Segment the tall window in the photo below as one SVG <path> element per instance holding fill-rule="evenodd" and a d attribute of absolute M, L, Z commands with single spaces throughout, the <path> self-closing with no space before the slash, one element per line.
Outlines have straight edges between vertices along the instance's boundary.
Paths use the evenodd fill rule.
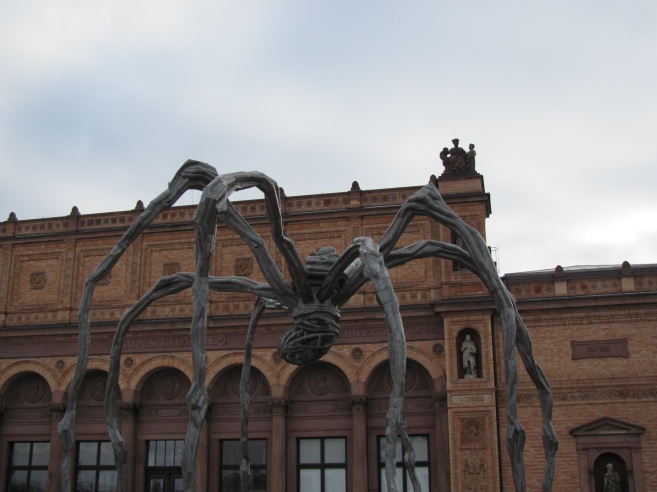
<path fill-rule="evenodd" d="M 8 471 L 8 483 L 7 488 L 8 492 L 21 492 L 25 491 L 36 492 L 42 492 L 46 491 L 47 471 L 49 458 L 50 442 L 17 442 L 11 444 L 10 459 Z"/>
<path fill-rule="evenodd" d="M 416 474 L 423 490 L 431 490 L 429 486 L 429 465 L 428 442 L 428 436 L 423 435 L 417 436 L 409 436 L 416 456 L 415 468 Z M 396 445 L 396 480 L 400 492 L 410 492 L 413 490 L 411 481 L 404 462 L 402 454 L 402 445 L 399 436 Z M 380 436 L 378 440 L 379 454 L 379 473 L 380 491 L 387 492 L 387 486 L 385 476 L 385 436 Z"/>
<path fill-rule="evenodd" d="M 298 440 L 298 482 L 298 492 L 346 492 L 347 472 L 346 447 L 346 438 L 315 438 Z"/>
<path fill-rule="evenodd" d="M 76 492 L 115 492 L 117 483 L 117 475 L 112 447 L 110 441 L 87 441 L 89 442 L 78 442 L 77 464 L 76 473 Z"/>
<path fill-rule="evenodd" d="M 182 460 L 183 440 L 153 440 L 148 442 L 148 459 L 146 473 L 146 492 L 183 492 L 183 485 L 181 464 Z"/>
<path fill-rule="evenodd" d="M 241 444 L 239 440 L 223 440 L 220 445 L 221 457 L 221 466 L 220 475 L 221 479 L 220 492 L 239 492 L 240 482 L 240 465 L 242 457 Z M 263 439 L 258 440 L 248 440 L 249 456 L 251 475 L 252 479 L 248 489 L 249 492 L 267 492 L 267 442 Z"/>

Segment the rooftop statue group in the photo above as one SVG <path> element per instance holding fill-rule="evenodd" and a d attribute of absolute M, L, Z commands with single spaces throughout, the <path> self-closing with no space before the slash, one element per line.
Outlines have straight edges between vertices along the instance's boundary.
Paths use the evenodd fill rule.
<path fill-rule="evenodd" d="M 459 138 L 452 139 L 453 147 L 451 150 L 446 147 L 440 152 L 440 157 L 445 169 L 444 174 L 462 173 L 475 171 L 475 161 L 476 153 L 474 144 L 469 144 L 469 151 L 466 152 L 463 148 L 459 147 Z"/>

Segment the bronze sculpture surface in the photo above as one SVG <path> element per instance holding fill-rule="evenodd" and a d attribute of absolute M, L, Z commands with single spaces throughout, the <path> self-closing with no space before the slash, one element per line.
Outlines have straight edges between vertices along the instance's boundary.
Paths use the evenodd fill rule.
<path fill-rule="evenodd" d="M 105 404 L 106 419 L 115 454 L 121 491 L 127 490 L 127 450 L 119 430 L 115 405 L 123 340 L 131 324 L 154 300 L 191 288 L 194 313 L 191 326 L 192 384 L 187 397 L 190 417 L 183 453 L 183 479 L 186 492 L 196 492 L 195 463 L 201 427 L 208 405 L 208 396 L 205 384 L 205 349 L 209 290 L 249 293 L 256 299 L 248 330 L 240 389 L 242 450 L 241 490 L 247 491 L 249 477 L 248 442 L 248 383 L 253 339 L 259 319 L 267 309 L 286 311 L 296 323 L 280 338 L 279 349 L 280 356 L 292 364 L 303 365 L 316 361 L 328 351 L 339 332 L 340 309 L 368 280 L 374 286 L 388 326 L 388 344 L 393 386 L 386 422 L 385 473 L 388 491 L 397 492 L 395 450 L 397 438 L 401 439 L 414 492 L 421 492 L 414 470 L 414 455 L 404 420 L 404 387 L 406 367 L 406 345 L 401 315 L 388 270 L 413 260 L 432 256 L 456 261 L 476 274 L 488 289 L 495 302 L 501 320 L 504 337 L 508 431 L 507 442 L 516 490 L 525 491 L 523 452 L 525 432 L 517 418 L 517 375 L 516 348 L 539 394 L 543 418 L 543 440 L 546 459 L 543 492 L 551 490 L 557 441 L 551 422 L 552 398 L 549 385 L 533 356 L 528 332 L 515 306 L 515 301 L 500 279 L 484 239 L 447 206 L 433 183 L 425 185 L 404 203 L 388 229 L 377 243 L 367 237 L 358 238 L 340 255 L 332 248 L 323 248 L 303 263 L 293 243 L 283 231 L 278 185 L 271 178 L 259 172 L 220 174 L 210 165 L 196 161 L 187 161 L 174 176 L 167 189 L 151 202 L 85 282 L 79 313 L 80 326 L 78 362 L 70 389 L 66 414 L 58 426 L 62 446 L 62 491 L 71 491 L 71 455 L 73 446 L 77 396 L 86 372 L 89 354 L 91 300 L 96 285 L 112 268 L 130 245 L 152 222 L 159 213 L 169 208 L 189 189 L 201 190 L 202 194 L 195 217 L 196 239 L 195 272 L 180 272 L 164 277 L 121 317 L 112 346 Z M 263 284 L 244 277 L 212 277 L 210 271 L 218 220 L 237 233 L 252 252 L 266 280 Z M 273 241 L 283 257 L 293 280 L 288 282 L 272 258 L 262 239 L 232 205 L 228 198 L 234 191 L 254 187 L 263 191 Z M 452 230 L 458 238 L 457 245 L 427 239 L 395 250 L 397 242 L 412 219 L 418 215 L 427 216 Z"/>

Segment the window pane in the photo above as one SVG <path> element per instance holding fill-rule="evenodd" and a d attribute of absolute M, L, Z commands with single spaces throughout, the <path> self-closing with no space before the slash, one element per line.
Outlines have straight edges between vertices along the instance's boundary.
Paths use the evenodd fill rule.
<path fill-rule="evenodd" d="M 429 490 L 429 468 L 425 466 L 416 467 L 416 473 L 421 486 L 421 490 Z"/>
<path fill-rule="evenodd" d="M 266 440 L 254 440 L 249 442 L 249 453 L 251 465 L 266 465 L 267 462 L 266 457 L 267 446 L 266 445 Z"/>
<path fill-rule="evenodd" d="M 154 441 L 149 441 L 148 444 L 148 466 L 155 466 L 155 460 L 156 442 Z"/>
<path fill-rule="evenodd" d="M 78 472 L 77 477 L 76 492 L 95 492 L 96 471 L 92 470 L 83 470 Z"/>
<path fill-rule="evenodd" d="M 156 441 L 156 451 L 155 466 L 164 466 L 165 461 L 164 463 L 166 448 L 166 441 Z"/>
<path fill-rule="evenodd" d="M 299 463 L 321 463 L 321 456 L 320 452 L 321 448 L 321 439 L 301 439 L 299 442 Z"/>
<path fill-rule="evenodd" d="M 175 443 L 175 453 L 174 466 L 181 466 L 182 460 L 182 456 L 184 444 L 184 440 L 176 440 Z"/>
<path fill-rule="evenodd" d="M 324 444 L 325 448 L 324 463 L 346 463 L 345 444 L 346 440 L 343 438 L 334 438 L 332 439 L 325 439 Z"/>
<path fill-rule="evenodd" d="M 33 443 L 32 456 L 32 466 L 47 466 L 49 461 L 50 442 L 37 442 Z"/>
<path fill-rule="evenodd" d="M 411 436 L 410 438 L 416 457 L 416 462 L 423 461 L 428 461 L 428 440 L 427 436 Z"/>
<path fill-rule="evenodd" d="M 115 466 L 115 461 L 112 447 L 111 442 L 107 441 L 100 443 L 100 460 L 99 464 L 102 466 Z"/>
<path fill-rule="evenodd" d="M 241 460 L 241 449 L 240 442 L 235 440 L 230 440 L 228 441 L 223 441 L 222 443 L 223 447 L 221 460 L 223 465 L 239 465 Z"/>
<path fill-rule="evenodd" d="M 182 478 L 175 478 L 174 481 L 173 488 L 173 492 L 184 492 L 183 482 Z"/>
<path fill-rule="evenodd" d="M 30 492 L 45 492 L 46 488 L 47 474 L 47 470 L 39 470 L 35 471 L 33 470 L 30 475 Z"/>
<path fill-rule="evenodd" d="M 162 478 L 151 478 L 149 482 L 149 487 L 147 492 L 163 492 L 164 490 L 164 479 Z"/>
<path fill-rule="evenodd" d="M 12 461 L 12 465 L 17 466 L 28 466 L 29 462 L 30 443 L 14 443 L 13 446 Z"/>
<path fill-rule="evenodd" d="M 325 492 L 346 492 L 346 469 L 325 469 Z"/>
<path fill-rule="evenodd" d="M 175 441 L 165 441 L 165 454 L 164 465 L 167 466 L 173 466 L 174 464 L 175 445 Z"/>
<path fill-rule="evenodd" d="M 223 470 L 221 477 L 221 486 L 220 490 L 223 492 L 239 492 L 240 479 L 239 470 Z"/>
<path fill-rule="evenodd" d="M 115 492 L 117 485 L 117 472 L 113 470 L 100 470 L 99 473 L 99 481 L 98 492 Z"/>
<path fill-rule="evenodd" d="M 299 490 L 306 492 L 321 492 L 321 470 L 317 469 L 301 469 L 300 472 Z"/>
<path fill-rule="evenodd" d="M 97 454 L 98 442 L 80 442 L 78 450 L 78 464 L 82 466 L 96 466 L 97 462 Z"/>
<path fill-rule="evenodd" d="M 17 471 L 13 471 L 10 478 L 10 491 L 23 491 L 27 490 L 27 470 L 19 470 Z"/>
<path fill-rule="evenodd" d="M 254 492 L 267 492 L 267 483 L 266 470 L 255 470 L 251 470 L 253 481 L 250 491 Z"/>

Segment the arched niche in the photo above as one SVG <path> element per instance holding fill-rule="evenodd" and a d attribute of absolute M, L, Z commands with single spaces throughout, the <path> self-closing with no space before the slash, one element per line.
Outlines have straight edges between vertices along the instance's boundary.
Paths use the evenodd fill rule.
<path fill-rule="evenodd" d="M 51 419 L 50 414 L 50 407 L 52 400 L 52 396 L 50 387 L 45 379 L 41 376 L 35 373 L 25 373 L 17 375 L 9 385 L 5 393 L 3 403 L 5 411 L 2 420 L 4 424 L 18 423 L 21 427 L 25 427 L 29 427 L 37 423 L 44 423 L 49 425 Z M 50 432 L 48 428 L 48 437 Z"/>
<path fill-rule="evenodd" d="M 407 359 L 405 386 L 405 413 L 407 417 L 414 414 L 428 413 L 433 415 L 433 383 L 430 375 L 426 369 L 413 360 Z M 389 398 L 392 391 L 392 379 L 389 362 L 385 361 L 373 372 L 367 385 L 368 409 L 368 414 L 372 416 L 385 416 L 389 407 Z"/>
<path fill-rule="evenodd" d="M 352 416 L 349 407 L 350 385 L 344 373 L 334 365 L 324 362 L 318 362 L 302 368 L 293 376 L 288 392 L 289 409 L 288 414 L 293 420 L 297 418 L 302 419 L 308 417 L 327 417 Z"/>
<path fill-rule="evenodd" d="M 242 365 L 230 367 L 217 376 L 210 391 L 211 413 L 211 419 L 226 422 L 236 422 L 228 428 L 234 432 L 239 430 L 240 408 L 240 385 L 242 370 Z M 249 392 L 249 421 L 251 429 L 255 431 L 256 421 L 260 419 L 269 422 L 270 416 L 271 388 L 264 374 L 256 368 L 251 367 L 248 384 Z"/>
<path fill-rule="evenodd" d="M 605 492 L 604 484 L 605 482 L 605 476 L 608 472 L 613 473 L 617 473 L 620 480 L 621 491 L 629 491 L 627 471 L 627 466 L 623 458 L 616 453 L 606 452 L 597 457 L 594 463 L 593 470 L 595 486 L 595 491 L 599 490 Z M 611 470 L 607 470 L 609 465 L 611 465 Z"/>
<path fill-rule="evenodd" d="M 139 397 L 139 417 L 140 431 L 158 432 L 162 433 L 167 431 L 185 434 L 187 424 L 188 414 L 186 396 L 192 384 L 184 373 L 174 368 L 163 368 L 152 373 L 143 384 Z M 169 427 L 163 426 L 167 422 Z"/>
<path fill-rule="evenodd" d="M 482 377 L 481 338 L 477 330 L 470 327 L 466 327 L 457 334 L 456 341 L 456 353 L 458 358 L 457 363 L 457 373 L 459 379 L 474 379 Z M 468 362 L 468 358 L 473 359 L 476 365 L 474 372 L 470 375 L 466 369 Z M 475 347 L 476 352 L 472 354 L 471 346 Z"/>
<path fill-rule="evenodd" d="M 107 372 L 100 370 L 93 370 L 86 373 L 77 396 L 76 417 L 76 439 L 81 440 L 109 440 L 105 417 L 104 403 L 107 380 L 108 376 Z M 120 391 L 116 393 L 120 396 Z"/>

